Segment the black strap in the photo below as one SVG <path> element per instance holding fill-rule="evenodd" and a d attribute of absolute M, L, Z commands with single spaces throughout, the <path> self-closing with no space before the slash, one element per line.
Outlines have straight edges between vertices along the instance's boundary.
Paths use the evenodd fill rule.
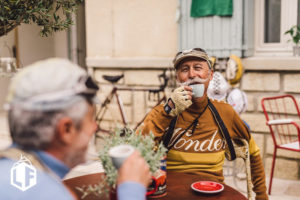
<path fill-rule="evenodd" d="M 211 103 L 209 99 L 208 100 L 208 104 L 203 111 L 198 116 L 189 126 L 184 132 L 173 141 L 171 145 L 169 145 L 169 143 L 172 137 L 175 127 L 177 119 L 177 117 L 172 120 L 170 124 L 166 134 L 164 134 L 163 141 L 163 145 L 169 150 L 174 146 L 177 141 L 181 138 L 192 125 L 194 125 L 192 130 L 192 134 L 193 134 L 197 124 L 198 120 L 202 114 L 203 114 L 207 107 L 208 106 L 209 107 L 218 126 L 220 130 L 223 137 L 224 138 L 225 138 L 231 156 L 231 160 L 235 160 L 236 159 L 236 155 L 231 138 L 226 127 L 217 110 L 213 104 Z"/>
<path fill-rule="evenodd" d="M 171 124 L 170 122 L 169 129 L 168 128 L 167 133 L 164 134 L 163 139 L 163 144 L 167 149 L 168 147 L 169 142 L 171 139 L 173 134 L 177 119 L 177 115 L 173 120 L 172 118 Z"/>
<path fill-rule="evenodd" d="M 236 159 L 236 155 L 232 141 L 226 126 L 225 125 L 218 112 L 214 105 L 211 103 L 209 99 L 208 98 L 208 103 L 209 107 L 220 130 L 222 134 L 223 138 L 225 138 L 230 152 L 231 158 L 231 160 L 235 160 Z"/>
<path fill-rule="evenodd" d="M 169 128 L 163 138 L 163 143 L 165 147 L 169 150 L 173 147 L 180 138 L 193 126 L 191 134 L 193 134 L 196 128 L 198 121 L 198 120 L 205 111 L 207 109 L 208 105 L 209 104 L 207 104 L 203 111 L 196 117 L 193 121 L 181 134 L 177 136 L 177 138 L 173 140 L 171 144 L 169 144 L 173 134 L 175 127 L 177 119 L 177 115 L 176 118 L 172 120 L 169 126 Z"/>

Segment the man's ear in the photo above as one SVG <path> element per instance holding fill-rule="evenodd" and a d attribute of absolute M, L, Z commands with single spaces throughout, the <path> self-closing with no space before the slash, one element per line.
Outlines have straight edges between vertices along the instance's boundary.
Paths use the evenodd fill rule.
<path fill-rule="evenodd" d="M 75 130 L 75 126 L 71 118 L 67 117 L 62 117 L 58 122 L 56 126 L 56 136 L 59 141 L 63 143 L 67 144 L 72 142 L 75 134 L 74 135 L 76 128 Z"/>

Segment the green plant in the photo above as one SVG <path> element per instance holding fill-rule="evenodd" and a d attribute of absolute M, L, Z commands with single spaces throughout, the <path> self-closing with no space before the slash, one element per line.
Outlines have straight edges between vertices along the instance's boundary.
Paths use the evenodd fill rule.
<path fill-rule="evenodd" d="M 103 139 L 105 144 L 103 150 L 99 153 L 99 157 L 102 162 L 103 167 L 105 171 L 108 185 L 112 187 L 115 187 L 117 176 L 117 170 L 113 165 L 111 160 L 108 154 L 109 149 L 114 146 L 122 144 L 127 144 L 131 145 L 137 149 L 141 154 L 141 156 L 145 159 L 149 166 L 152 173 L 158 170 L 160 166 L 162 158 L 166 152 L 165 148 L 161 143 L 157 145 L 154 140 L 154 136 L 151 132 L 149 135 L 136 134 L 132 129 L 124 128 L 126 129 L 121 129 L 117 130 L 115 134 L 114 134 Z"/>
<path fill-rule="evenodd" d="M 294 25 L 296 26 L 293 26 L 288 30 L 284 33 L 286 34 L 290 34 L 291 38 L 292 36 L 292 41 L 294 42 L 297 47 L 300 41 L 300 26 Z"/>
<path fill-rule="evenodd" d="M 166 148 L 161 143 L 157 144 L 154 139 L 154 136 L 151 132 L 149 135 L 144 135 L 135 133 L 133 129 L 126 128 L 122 129 L 117 129 L 115 134 L 107 135 L 109 136 L 104 136 L 104 148 L 100 151 L 99 156 L 106 175 L 104 181 L 97 185 L 91 186 L 85 186 L 81 188 L 76 188 L 83 193 L 83 198 L 91 193 L 97 196 L 104 195 L 103 189 L 107 186 L 112 188 L 116 187 L 117 174 L 117 170 L 113 165 L 111 159 L 108 154 L 109 148 L 122 144 L 127 144 L 131 145 L 137 149 L 148 164 L 151 172 L 153 173 L 157 171 L 160 167 L 161 163 L 161 159 L 162 159 L 166 152 Z"/>
<path fill-rule="evenodd" d="M 40 35 L 47 36 L 52 33 L 58 31 L 65 30 L 71 26 L 73 22 L 69 15 L 75 12 L 78 4 L 83 2 L 83 0 L 0 0 L 0 37 L 6 34 L 15 28 L 22 23 L 29 24 L 36 24 L 41 27 Z"/>

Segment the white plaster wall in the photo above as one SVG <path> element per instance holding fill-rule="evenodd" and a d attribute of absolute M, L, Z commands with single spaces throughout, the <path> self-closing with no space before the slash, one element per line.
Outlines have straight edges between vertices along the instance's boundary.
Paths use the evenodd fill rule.
<path fill-rule="evenodd" d="M 39 34 L 39 27 L 35 25 L 30 25 L 24 24 L 19 27 L 19 35 L 20 61 L 23 65 L 24 66 L 28 65 L 36 61 L 54 56 L 54 47 L 53 36 L 45 37 L 41 37 Z"/>
<path fill-rule="evenodd" d="M 7 35 L 0 37 L 0 57 L 9 57 L 12 52 L 11 53 L 11 49 L 14 43 L 14 31 L 12 31 L 7 34 Z M 8 49 L 5 45 L 6 43 L 9 47 Z"/>
<path fill-rule="evenodd" d="M 86 23 L 87 45 L 87 58 L 93 58 L 97 57 L 102 58 L 110 58 L 127 57 L 131 58 L 138 57 L 173 57 L 177 50 L 177 23 L 175 19 L 177 4 L 177 0 L 150 0 L 109 0 L 90 0 L 86 2 Z"/>
<path fill-rule="evenodd" d="M 60 32 L 56 33 L 52 36 L 48 37 L 41 37 L 39 34 L 39 28 L 35 25 L 22 25 L 18 27 L 19 43 L 20 65 L 24 67 L 36 61 L 47 58 L 52 57 L 62 57 L 67 58 L 68 56 L 67 35 L 66 32 Z M 12 48 L 15 43 L 15 30 L 9 32 L 6 36 L 0 37 L 0 57 L 8 57 L 12 56 Z M 0 77 L 0 112 L 1 110 L 6 96 L 10 78 L 6 77 Z M 5 43 L 10 47 L 8 48 L 4 46 Z"/>
<path fill-rule="evenodd" d="M 56 33 L 55 33 L 53 38 L 54 42 L 54 56 L 57 57 L 64 58 L 68 58 L 68 44 L 67 35 L 67 31 L 61 31 Z"/>

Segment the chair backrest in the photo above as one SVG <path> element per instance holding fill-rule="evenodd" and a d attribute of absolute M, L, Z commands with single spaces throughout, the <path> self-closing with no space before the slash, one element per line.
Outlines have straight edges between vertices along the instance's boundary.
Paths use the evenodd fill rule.
<path fill-rule="evenodd" d="M 297 104 L 296 99 L 291 95 L 281 95 L 279 96 L 267 97 L 262 99 L 261 102 L 262 108 L 266 118 L 267 122 L 266 122 L 270 129 L 271 134 L 275 145 L 282 145 L 295 142 L 300 140 L 300 127 L 299 129 L 300 115 L 299 108 Z"/>

